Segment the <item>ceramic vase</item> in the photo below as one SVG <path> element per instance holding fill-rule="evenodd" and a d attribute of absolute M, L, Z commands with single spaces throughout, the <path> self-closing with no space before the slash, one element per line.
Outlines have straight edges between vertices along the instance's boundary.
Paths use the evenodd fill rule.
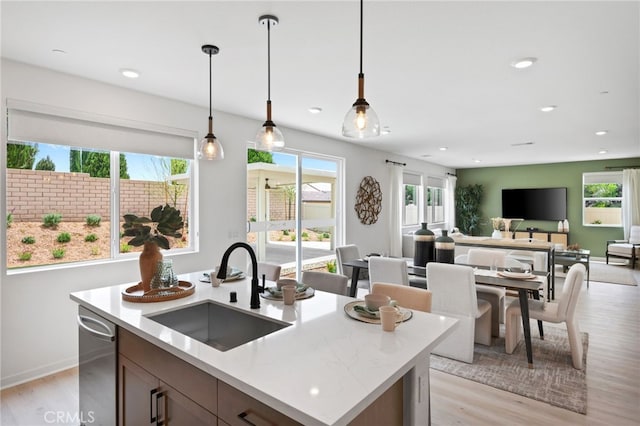
<path fill-rule="evenodd" d="M 422 223 L 421 228 L 415 232 L 413 237 L 415 246 L 414 253 L 414 265 L 424 267 L 428 262 L 432 262 L 434 259 L 434 245 L 435 237 L 434 233 L 427 228 L 427 223 Z"/>
<path fill-rule="evenodd" d="M 496 229 L 494 229 L 492 233 L 492 239 L 502 239 L 502 234 L 500 230 Z"/>
<path fill-rule="evenodd" d="M 146 293 L 151 289 L 151 281 L 156 273 L 158 262 L 164 258 L 156 243 L 150 242 L 146 242 L 139 258 L 139 264 L 142 290 Z"/>
<path fill-rule="evenodd" d="M 455 242 L 452 238 L 448 236 L 448 232 L 446 230 L 442 230 L 442 236 L 435 239 L 435 258 L 436 262 L 443 263 L 448 263 L 453 264 L 455 259 Z"/>

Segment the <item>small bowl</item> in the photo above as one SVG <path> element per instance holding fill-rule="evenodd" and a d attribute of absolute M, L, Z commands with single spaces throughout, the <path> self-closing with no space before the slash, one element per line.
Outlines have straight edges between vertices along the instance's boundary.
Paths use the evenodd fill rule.
<path fill-rule="evenodd" d="M 380 294 L 369 294 L 365 296 L 365 303 L 367 308 L 372 311 L 378 311 L 381 306 L 389 305 L 392 299 L 388 296 Z"/>
<path fill-rule="evenodd" d="M 295 286 L 297 285 L 297 281 L 295 279 L 287 278 L 281 278 L 283 279 L 278 279 L 276 282 L 277 289 L 281 289 L 283 285 L 291 285 Z"/>

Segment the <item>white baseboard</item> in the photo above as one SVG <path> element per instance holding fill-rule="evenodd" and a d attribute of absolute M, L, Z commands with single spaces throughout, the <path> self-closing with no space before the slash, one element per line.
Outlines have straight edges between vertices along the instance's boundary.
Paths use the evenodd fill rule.
<path fill-rule="evenodd" d="M 78 356 L 44 366 L 33 369 L 6 377 L 2 377 L 0 380 L 0 390 L 2 390 L 24 383 L 28 382 L 53 374 L 78 366 Z"/>

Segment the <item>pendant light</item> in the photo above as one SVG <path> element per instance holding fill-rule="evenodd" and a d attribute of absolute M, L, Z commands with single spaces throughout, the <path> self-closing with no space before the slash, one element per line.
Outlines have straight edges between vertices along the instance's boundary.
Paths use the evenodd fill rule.
<path fill-rule="evenodd" d="M 272 15 L 263 15 L 259 17 L 259 23 L 266 26 L 267 30 L 267 50 L 268 56 L 267 67 L 268 85 L 267 108 L 267 115 L 266 120 L 256 135 L 256 149 L 262 151 L 280 151 L 285 145 L 283 135 L 272 120 L 271 100 L 270 91 L 270 35 L 271 27 L 276 25 L 280 22 L 277 17 Z"/>
<path fill-rule="evenodd" d="M 355 138 L 365 138 L 379 136 L 380 132 L 380 124 L 377 115 L 364 98 L 364 84 L 363 61 L 363 0 L 360 0 L 360 71 L 358 75 L 358 98 L 346 115 L 343 123 L 342 130 L 343 136 Z"/>
<path fill-rule="evenodd" d="M 212 55 L 218 54 L 219 48 L 213 45 L 202 45 L 202 51 L 209 56 L 209 106 L 208 129 L 208 133 L 201 141 L 199 145 L 198 155 L 198 159 L 218 161 L 224 159 L 224 152 L 222 146 L 213 133 L 212 112 Z"/>

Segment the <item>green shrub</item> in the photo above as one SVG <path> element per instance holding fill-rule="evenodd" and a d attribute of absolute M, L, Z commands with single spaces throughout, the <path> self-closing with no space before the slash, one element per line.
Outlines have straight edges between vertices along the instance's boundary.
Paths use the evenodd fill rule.
<path fill-rule="evenodd" d="M 55 259 L 59 259 L 64 257 L 65 253 L 65 249 L 59 248 L 57 248 L 52 250 L 52 254 Z"/>
<path fill-rule="evenodd" d="M 97 235 L 92 233 L 85 236 L 84 241 L 87 242 L 94 242 L 98 239 Z"/>
<path fill-rule="evenodd" d="M 48 213 L 50 214 L 46 214 L 43 218 L 43 226 L 47 228 L 56 228 L 61 221 L 62 217 L 62 215 L 58 213 Z"/>
<path fill-rule="evenodd" d="M 8 213 L 6 217 L 6 226 L 7 228 L 10 227 L 13 221 L 13 214 L 9 213 Z"/>
<path fill-rule="evenodd" d="M 307 232 L 302 232 L 301 236 L 303 237 L 301 238 L 309 238 L 309 236 Z"/>
<path fill-rule="evenodd" d="M 22 261 L 29 261 L 31 258 L 33 253 L 26 251 L 19 254 L 19 260 Z"/>
<path fill-rule="evenodd" d="M 283 230 L 283 232 L 282 232 L 284 236 L 289 236 L 289 234 L 290 234 L 288 230 Z"/>
<path fill-rule="evenodd" d="M 21 242 L 25 244 L 33 244 L 36 242 L 34 237 L 32 236 L 24 236 L 26 237 L 22 238 Z"/>
<path fill-rule="evenodd" d="M 120 252 L 123 253 L 127 253 L 131 250 L 131 246 L 129 244 L 125 243 L 121 243 L 120 246 Z"/>
<path fill-rule="evenodd" d="M 322 242 L 324 238 L 323 238 L 322 234 L 318 234 L 317 236 L 317 240 L 321 242 Z"/>
<path fill-rule="evenodd" d="M 325 238 L 329 238 L 331 237 L 330 233 L 324 232 L 323 234 L 322 232 L 322 237 Z"/>
<path fill-rule="evenodd" d="M 91 227 L 96 227 L 100 226 L 101 220 L 101 216 L 99 215 L 88 215 L 86 218 L 86 224 Z"/>
<path fill-rule="evenodd" d="M 331 260 L 326 263 L 327 268 L 328 272 L 332 273 L 336 273 L 337 269 L 336 260 Z"/>
<path fill-rule="evenodd" d="M 57 241 L 60 243 L 67 243 L 71 241 L 71 235 L 67 232 L 61 232 L 57 237 Z"/>
<path fill-rule="evenodd" d="M 293 234 L 290 234 L 290 237 L 291 241 L 296 241 L 296 237 L 295 233 L 291 233 Z"/>

